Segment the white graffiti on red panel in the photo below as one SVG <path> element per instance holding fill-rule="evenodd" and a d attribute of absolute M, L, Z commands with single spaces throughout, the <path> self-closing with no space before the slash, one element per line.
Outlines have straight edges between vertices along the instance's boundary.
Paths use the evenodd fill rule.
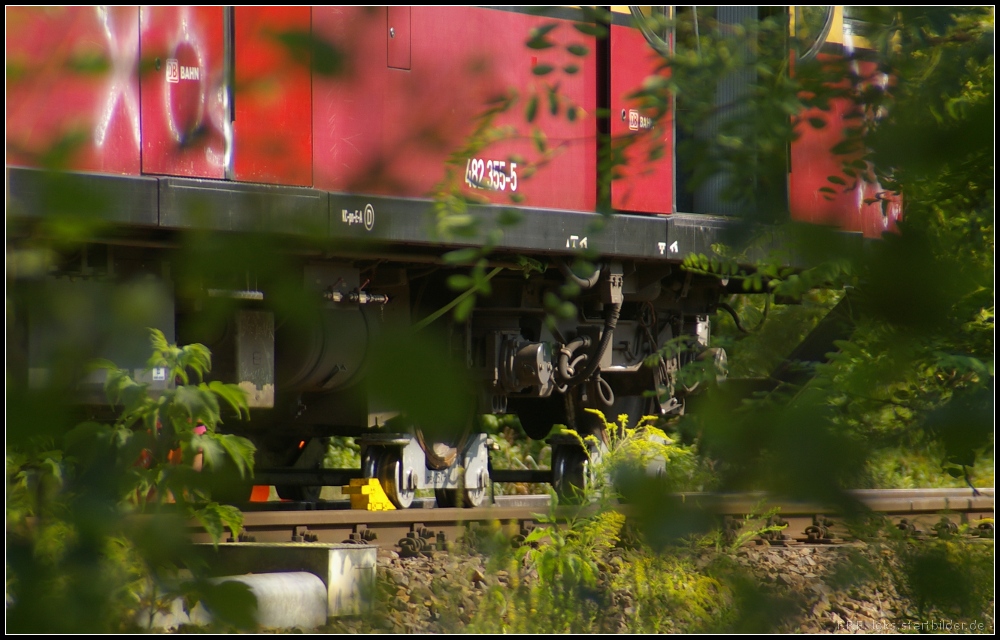
<path fill-rule="evenodd" d="M 117 105 L 122 104 L 137 148 L 139 147 L 141 134 L 138 98 L 134 82 L 139 44 L 139 33 L 136 21 L 127 21 L 123 39 L 115 35 L 121 31 L 113 28 L 110 8 L 105 6 L 96 7 L 97 17 L 103 28 L 112 65 L 106 100 L 98 117 L 94 133 L 94 139 L 97 146 L 102 148 L 107 138 L 107 133 L 112 122 L 119 110 Z"/>

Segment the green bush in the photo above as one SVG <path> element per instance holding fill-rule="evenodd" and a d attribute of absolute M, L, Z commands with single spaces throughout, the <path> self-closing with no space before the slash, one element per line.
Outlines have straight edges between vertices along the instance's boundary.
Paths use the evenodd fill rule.
<path fill-rule="evenodd" d="M 147 367 L 164 367 L 175 386 L 156 394 L 107 361 L 96 365 L 108 371 L 105 389 L 119 416 L 111 423 L 87 421 L 67 430 L 61 442 L 36 442 L 26 450 L 7 452 L 7 569 L 8 629 L 17 632 L 111 632 L 128 630 L 139 624 L 138 612 L 146 612 L 145 622 L 179 596 L 203 601 L 221 622 L 252 627 L 255 604 L 249 591 L 196 579 L 199 567 L 193 562 L 186 522 L 196 517 L 217 544 L 227 527 L 237 537 L 243 524 L 240 510 L 210 500 L 216 472 L 235 469 L 242 475 L 252 473 L 254 447 L 248 440 L 218 431 L 224 405 L 238 418 L 248 412 L 245 396 L 237 386 L 215 382 L 191 384 L 190 372 L 201 379 L 210 366 L 210 354 L 203 345 L 169 346 L 160 331 L 152 330 L 153 353 Z"/>

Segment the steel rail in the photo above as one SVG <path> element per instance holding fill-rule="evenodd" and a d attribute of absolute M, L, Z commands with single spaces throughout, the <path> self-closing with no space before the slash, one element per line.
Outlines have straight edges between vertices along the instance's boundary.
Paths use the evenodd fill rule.
<path fill-rule="evenodd" d="M 351 510 L 348 503 L 336 501 L 313 503 L 260 503 L 248 506 L 244 513 L 244 538 L 262 542 L 365 542 L 382 546 L 392 546 L 407 538 L 418 541 L 417 548 L 429 548 L 457 540 L 471 528 L 486 526 L 501 530 L 509 536 L 523 535 L 543 520 L 553 517 L 561 521 L 585 515 L 597 509 L 594 505 L 551 507 L 548 496 L 497 496 L 495 505 L 479 508 L 435 508 L 432 501 L 417 502 L 418 508 L 390 511 Z M 721 518 L 735 530 L 742 520 L 778 510 L 771 518 L 772 524 L 787 525 L 783 532 L 771 536 L 771 543 L 785 544 L 799 542 L 830 543 L 847 539 L 848 532 L 841 514 L 877 513 L 890 517 L 900 527 L 917 534 L 929 534 L 942 527 L 941 518 L 956 524 L 982 525 L 991 531 L 994 512 L 994 489 L 981 489 L 976 496 L 971 489 L 869 490 L 849 492 L 847 503 L 832 507 L 810 502 L 769 499 L 762 493 L 726 494 L 698 493 L 674 494 L 675 505 L 705 511 Z M 195 542 L 209 542 L 209 536 L 199 524 L 191 521 L 189 530 Z M 620 505 L 626 516 L 636 511 L 631 505 Z"/>

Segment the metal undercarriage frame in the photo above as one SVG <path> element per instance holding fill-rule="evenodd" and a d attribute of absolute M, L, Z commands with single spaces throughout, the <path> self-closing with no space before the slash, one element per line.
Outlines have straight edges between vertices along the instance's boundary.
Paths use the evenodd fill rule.
<path fill-rule="evenodd" d="M 64 208 L 74 192 L 88 195 L 80 202 L 100 203 L 100 219 L 138 231 L 179 230 L 192 228 L 253 233 L 273 233 L 322 241 L 354 240 L 366 247 L 392 245 L 438 249 L 482 245 L 506 205 L 469 205 L 469 213 L 482 221 L 479 236 L 444 242 L 428 233 L 428 222 L 433 202 L 427 199 L 343 194 L 308 188 L 169 177 L 138 177 L 74 173 L 63 174 L 18 167 L 7 167 L 10 221 L 44 218 L 54 206 Z M 496 251 L 576 255 L 583 249 L 595 251 L 609 259 L 636 259 L 677 263 L 692 253 L 710 254 L 712 244 L 725 241 L 731 245 L 747 227 L 741 220 L 701 214 L 674 214 L 667 216 L 620 214 L 605 217 L 591 212 L 517 207 L 531 223 L 506 227 Z M 767 241 L 754 252 L 764 255 L 769 248 Z M 51 194 L 63 193 L 56 203 Z M 205 214 L 193 217 L 192 210 Z"/>

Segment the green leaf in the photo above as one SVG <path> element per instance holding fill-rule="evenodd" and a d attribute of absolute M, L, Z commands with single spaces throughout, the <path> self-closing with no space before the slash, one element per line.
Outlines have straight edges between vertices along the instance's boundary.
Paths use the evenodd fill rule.
<path fill-rule="evenodd" d="M 307 65 L 316 73 L 322 76 L 336 76 L 343 73 L 349 59 L 347 54 L 331 42 L 314 34 L 307 30 L 288 30 L 273 34 L 273 38 L 285 47 L 291 57 L 301 65 Z"/>
<path fill-rule="evenodd" d="M 575 23 L 574 28 L 581 33 L 599 38 L 605 38 L 608 33 L 607 28 L 602 25 L 583 23 Z"/>
<path fill-rule="evenodd" d="M 579 66 L 575 64 L 569 64 L 563 67 L 564 72 L 571 75 L 576 74 L 579 70 Z"/>
<path fill-rule="evenodd" d="M 508 208 L 501 211 L 497 219 L 497 224 L 501 226 L 512 226 L 520 223 L 523 221 L 524 217 L 523 213 L 515 209 Z"/>
<path fill-rule="evenodd" d="M 257 601 L 255 596 L 248 585 L 231 580 L 215 584 L 206 585 L 201 592 L 201 602 L 217 621 L 245 630 L 255 630 L 257 626 L 255 618 L 257 609 Z"/>
<path fill-rule="evenodd" d="M 245 415 L 249 420 L 249 410 L 247 394 L 242 388 L 235 384 L 227 384 L 216 381 L 212 381 L 208 383 L 208 389 L 224 400 L 237 414 L 241 419 Z"/>
<path fill-rule="evenodd" d="M 195 386 L 184 385 L 177 388 L 173 399 L 173 406 L 182 410 L 186 418 L 193 423 L 200 421 L 208 421 L 214 424 L 218 421 L 219 406 L 214 394 L 210 393 L 208 389 Z"/>
<path fill-rule="evenodd" d="M 525 116 L 528 123 L 530 123 L 534 121 L 537 115 L 538 105 L 538 96 L 533 94 L 530 98 L 526 107 L 526 111 Z"/>
<path fill-rule="evenodd" d="M 585 56 L 589 53 L 589 49 L 585 46 L 580 44 L 567 45 L 566 49 L 569 53 L 575 56 L 581 57 Z"/>
<path fill-rule="evenodd" d="M 256 448 L 252 442 L 245 438 L 231 434 L 216 434 L 219 443 L 224 450 L 235 464 L 240 473 L 241 477 L 246 477 L 253 474 L 254 460 Z"/>
<path fill-rule="evenodd" d="M 450 289 L 455 291 L 459 291 L 467 289 L 471 287 L 473 283 L 473 279 L 470 276 L 462 274 L 453 274 L 448 277 L 447 284 Z"/>
<path fill-rule="evenodd" d="M 533 542 L 537 542 L 541 540 L 551 532 L 548 529 L 543 527 L 534 527 L 528 534 L 525 538 L 525 543 L 529 544 Z"/>
<path fill-rule="evenodd" d="M 831 149 L 831 153 L 838 155 L 843 155 L 855 152 L 855 151 L 859 150 L 859 144 L 857 140 L 846 140 L 834 145 Z"/>
<path fill-rule="evenodd" d="M 149 328 L 151 342 L 154 350 L 162 352 L 167 351 L 169 347 L 163 332 L 155 328 Z"/>
<path fill-rule="evenodd" d="M 67 452 L 71 454 L 80 455 L 83 449 L 91 450 L 96 442 L 107 439 L 112 430 L 108 425 L 92 422 L 84 422 L 71 429 L 64 437 L 64 445 Z"/>
<path fill-rule="evenodd" d="M 88 372 L 90 372 L 102 370 L 117 371 L 118 367 L 112 361 L 105 359 L 100 358 L 92 360 L 88 363 L 87 368 Z"/>
<path fill-rule="evenodd" d="M 480 253 L 478 249 L 472 248 L 466 248 L 453 251 L 447 253 L 442 256 L 443 261 L 448 264 L 460 264 L 473 262 L 479 257 Z"/>
<path fill-rule="evenodd" d="M 554 70 L 554 66 L 547 64 L 538 64 L 532 68 L 532 73 L 537 76 L 541 76 L 546 75 L 550 73 Z"/>
<path fill-rule="evenodd" d="M 182 347 L 182 362 L 184 366 L 194 369 L 199 375 L 199 379 L 207 372 L 211 370 L 211 352 L 206 346 L 198 343 L 194 343 Z"/>
<path fill-rule="evenodd" d="M 529 40 L 525 43 L 528 48 L 539 50 L 549 48 L 555 45 L 547 39 L 546 35 L 558 26 L 558 23 L 552 23 L 532 29 L 529 35 Z"/>
<path fill-rule="evenodd" d="M 557 316 L 563 319 L 574 319 L 577 315 L 577 307 L 572 302 L 566 301 L 559 305 L 556 311 Z"/>
<path fill-rule="evenodd" d="M 459 322 L 464 322 L 469 316 L 475 307 L 476 303 L 476 296 L 470 295 L 459 302 L 455 309 L 454 316 L 455 320 Z"/>
<path fill-rule="evenodd" d="M 537 127 L 533 129 L 532 138 L 535 146 L 539 153 L 545 153 L 547 146 L 547 138 L 545 134 L 541 129 Z"/>
<path fill-rule="evenodd" d="M 517 264 L 524 270 L 526 275 L 532 272 L 544 273 L 545 269 L 545 265 L 539 261 L 522 255 L 517 255 Z"/>
<path fill-rule="evenodd" d="M 203 435 L 190 435 L 190 445 L 192 449 L 200 452 L 203 457 L 203 465 L 207 468 L 222 468 L 226 463 L 227 459 L 230 459 L 229 453 L 221 439 L 223 434 L 211 433 L 207 433 Z"/>

